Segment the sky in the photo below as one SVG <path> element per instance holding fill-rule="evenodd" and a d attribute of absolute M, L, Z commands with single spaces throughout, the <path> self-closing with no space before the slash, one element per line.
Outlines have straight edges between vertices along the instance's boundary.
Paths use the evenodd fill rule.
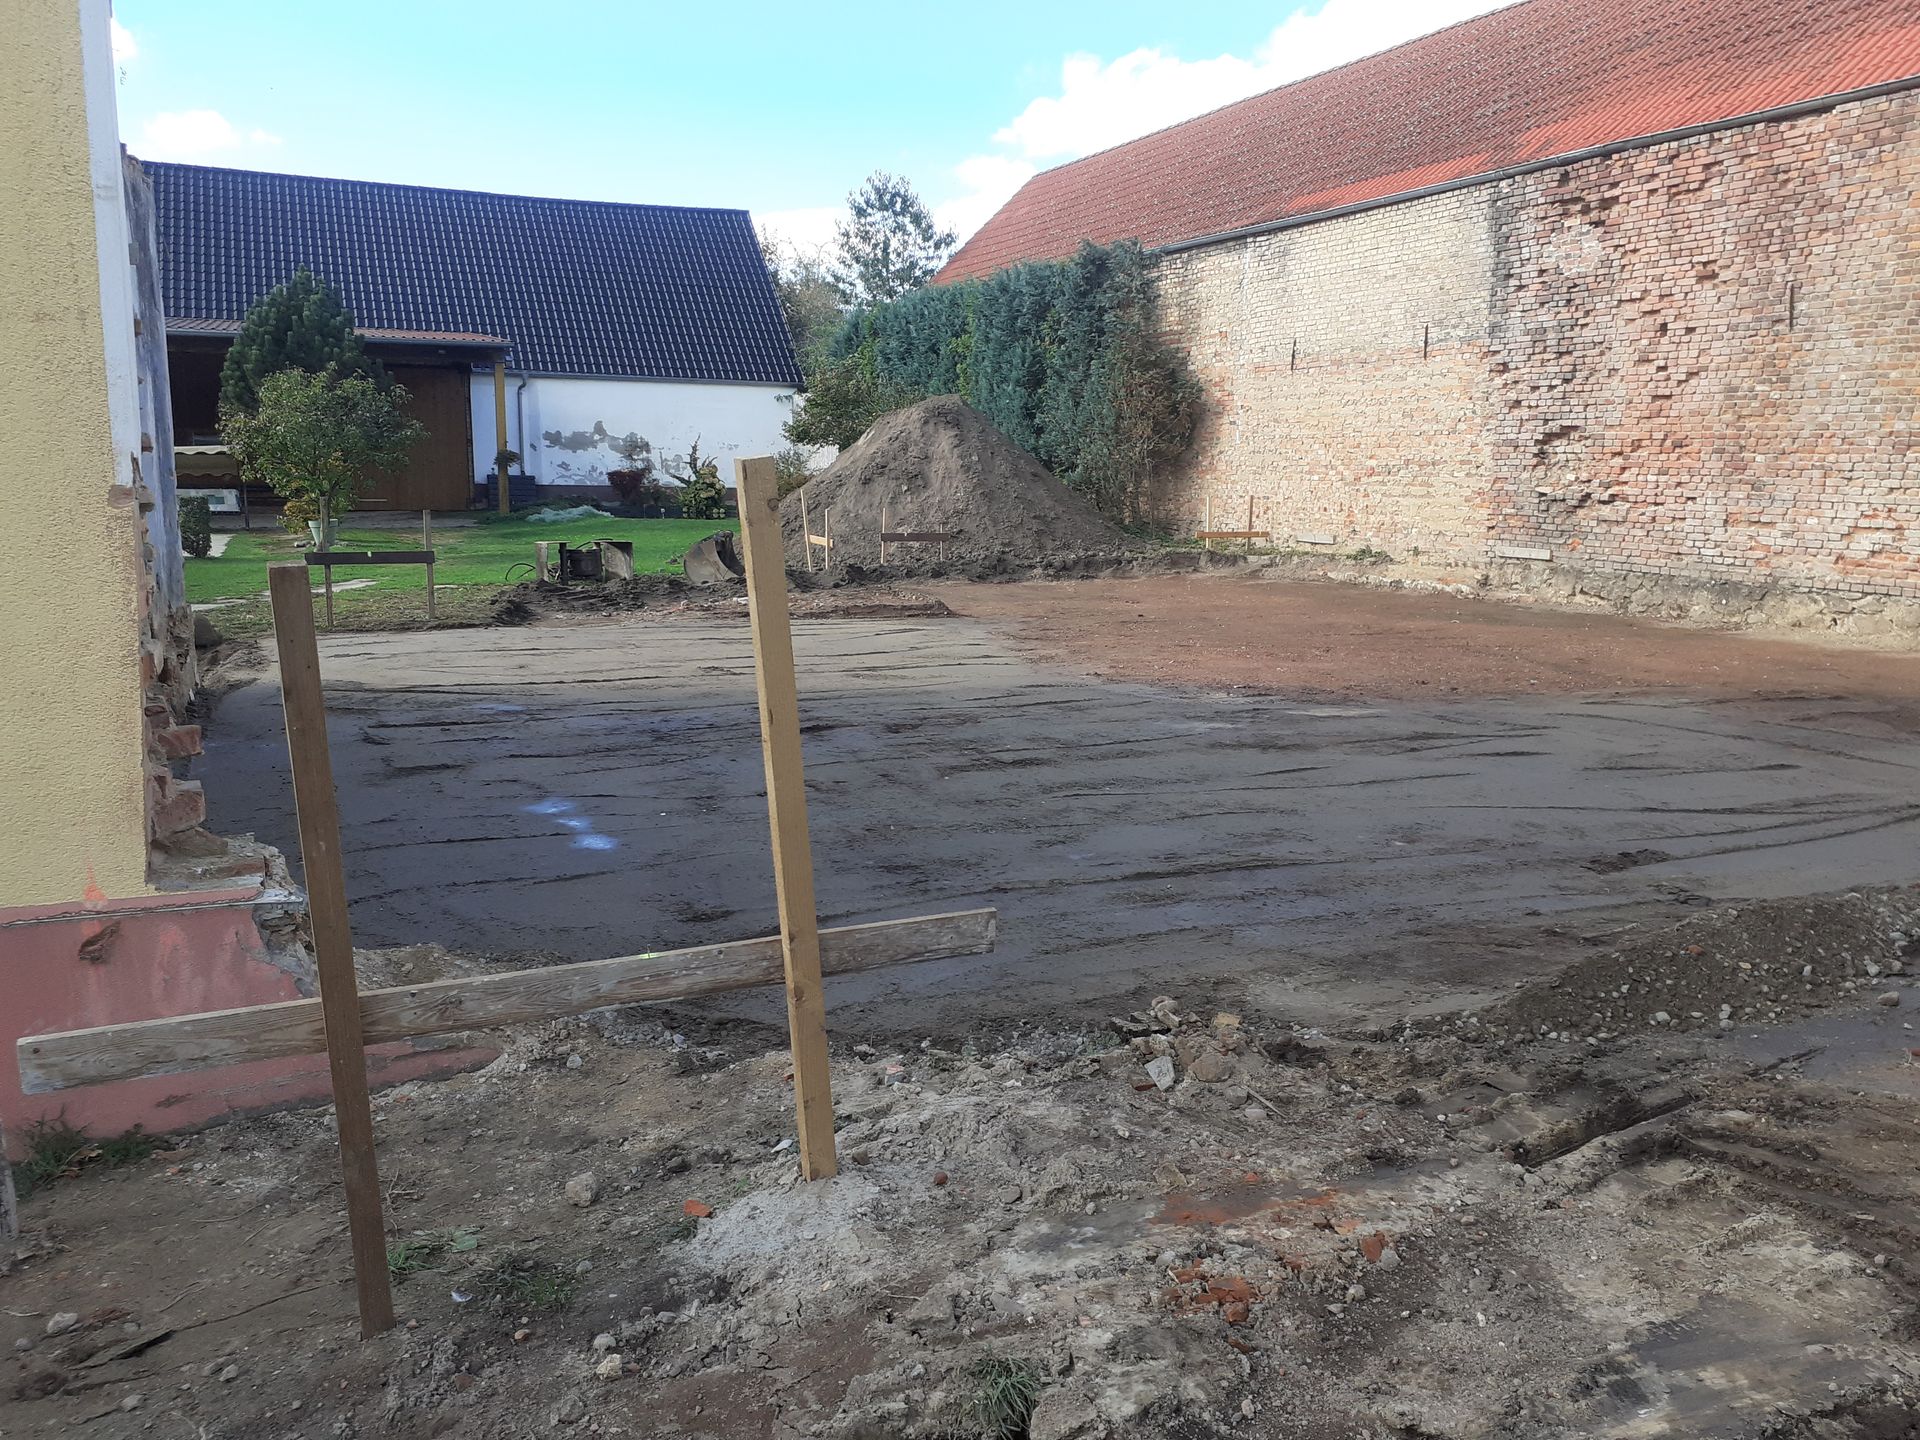
<path fill-rule="evenodd" d="M 329 0 L 323 7 L 241 0 L 115 0 L 121 136 L 140 158 L 571 198 L 743 208 L 792 247 L 827 244 L 848 193 L 876 168 L 904 175 L 963 240 L 1035 172 L 1498 7 L 1511 0 L 1273 0 L 1269 4 L 1045 3 L 980 0 L 960 8 L 919 3 L 831 4 L 809 11 L 748 1 L 659 4 L 628 0 Z"/>

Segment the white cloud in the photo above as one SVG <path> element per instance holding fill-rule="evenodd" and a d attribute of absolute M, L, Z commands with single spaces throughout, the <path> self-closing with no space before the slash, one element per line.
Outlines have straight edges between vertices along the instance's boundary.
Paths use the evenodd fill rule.
<path fill-rule="evenodd" d="M 194 162 L 222 158 L 247 158 L 250 152 L 279 147 L 282 138 L 257 126 L 243 132 L 217 110 L 199 109 L 185 111 L 159 113 L 148 119 L 132 149 L 137 156 L 145 159 Z"/>
<path fill-rule="evenodd" d="M 110 18 L 110 28 L 112 56 L 116 67 L 123 66 L 138 57 L 139 49 L 134 37 L 117 18 Z"/>
<path fill-rule="evenodd" d="M 825 206 L 754 213 L 753 222 L 762 238 L 773 236 L 784 249 L 809 255 L 830 245 L 834 241 L 836 224 L 845 219 L 847 212 L 844 206 Z"/>
<path fill-rule="evenodd" d="M 955 169 L 964 192 L 939 207 L 965 238 L 1018 188 L 1014 175 L 1083 156 L 1247 97 L 1378 52 L 1452 24 L 1512 4 L 1515 0 L 1324 0 L 1316 10 L 1296 12 L 1280 23 L 1249 56 L 1225 55 L 1190 61 L 1156 48 L 1138 49 L 1109 61 L 1082 52 L 1064 60 L 1058 93 L 1037 98 L 992 137 L 1002 151 L 973 156 Z"/>

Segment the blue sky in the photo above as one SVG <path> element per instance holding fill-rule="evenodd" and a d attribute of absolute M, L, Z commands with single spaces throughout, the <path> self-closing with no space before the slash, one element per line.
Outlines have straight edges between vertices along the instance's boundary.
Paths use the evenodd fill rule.
<path fill-rule="evenodd" d="M 759 3 L 619 3 L 615 0 L 330 0 L 322 7 L 232 0 L 115 0 L 121 131 L 134 153 L 149 158 L 567 197 L 743 207 L 794 244 L 825 242 L 845 193 L 876 167 L 908 175 L 945 221 L 967 234 L 1033 172 L 1495 7 L 1501 0 L 1310 0 L 1182 6 L 1126 0 L 1096 4 L 830 5 L 811 11 Z"/>

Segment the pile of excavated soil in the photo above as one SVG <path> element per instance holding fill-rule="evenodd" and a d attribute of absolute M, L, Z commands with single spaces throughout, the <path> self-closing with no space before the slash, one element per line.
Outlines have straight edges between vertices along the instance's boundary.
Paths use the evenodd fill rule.
<path fill-rule="evenodd" d="M 1475 1018 L 1480 1028 L 1492 1035 L 1530 1035 L 1604 1042 L 1647 1030 L 1716 1032 L 1792 1019 L 1836 1005 L 1852 1005 L 1870 999 L 1893 1010 L 1906 1004 L 1914 960 L 1920 957 L 1920 888 L 1851 891 L 1842 895 L 1763 901 L 1705 912 L 1662 932 L 1648 934 L 1575 965 L 1550 982 L 1533 985 Z"/>
<path fill-rule="evenodd" d="M 952 532 L 944 564 L 966 574 L 1028 569 L 1093 555 L 1119 558 L 1134 548 L 1128 538 L 958 396 L 937 396 L 882 417 L 827 469 L 783 502 L 781 512 L 789 565 L 804 569 L 802 493 L 816 534 L 831 534 L 834 571 L 879 565 L 882 521 L 891 532 Z M 943 566 L 941 546 L 908 544 L 893 547 L 888 568 L 917 572 Z"/>

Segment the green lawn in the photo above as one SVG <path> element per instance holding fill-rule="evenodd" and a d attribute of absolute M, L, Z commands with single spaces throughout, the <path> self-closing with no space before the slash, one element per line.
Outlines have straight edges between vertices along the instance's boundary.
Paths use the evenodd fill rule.
<path fill-rule="evenodd" d="M 633 541 L 636 574 L 677 572 L 679 557 L 696 541 L 718 530 L 735 530 L 737 521 L 589 519 L 558 524 L 536 523 L 519 516 L 502 519 L 490 516 L 473 525 L 435 527 L 436 586 L 493 586 L 529 579 L 531 567 L 537 540 L 580 543 L 603 538 Z M 256 597 L 266 590 L 268 565 L 299 559 L 304 548 L 278 527 L 236 533 L 221 556 L 185 561 L 187 595 L 191 602 Z M 418 566 L 334 567 L 334 582 L 371 578 L 376 584 L 357 593 L 421 591 L 425 582 L 425 568 Z M 335 542 L 339 549 L 401 550 L 419 547 L 418 529 L 355 528 L 349 516 Z"/>

